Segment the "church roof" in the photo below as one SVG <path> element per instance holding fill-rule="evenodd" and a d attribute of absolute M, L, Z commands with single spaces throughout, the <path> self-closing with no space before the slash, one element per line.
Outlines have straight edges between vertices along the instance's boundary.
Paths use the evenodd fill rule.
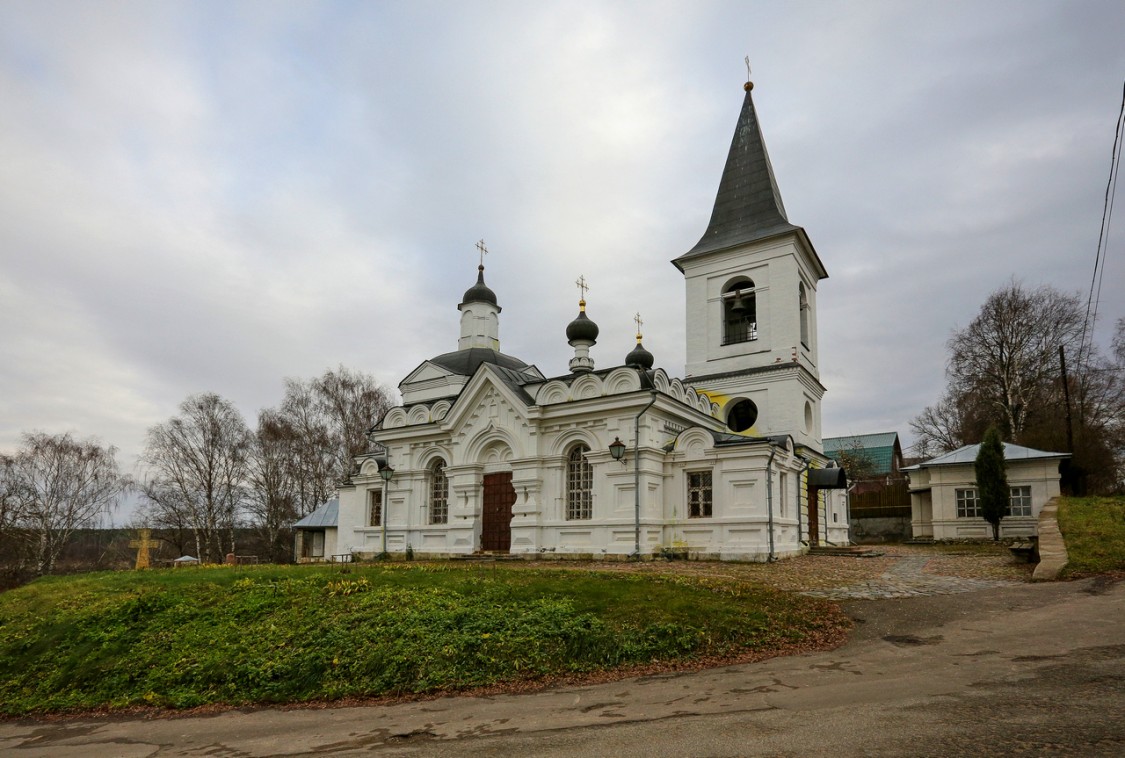
<path fill-rule="evenodd" d="M 711 218 L 704 235 L 692 249 L 672 262 L 682 270 L 682 262 L 705 254 L 789 232 L 804 233 L 802 228 L 789 223 L 758 121 L 751 93 L 752 85 L 748 83 L 742 108 L 720 183 Z"/>
<path fill-rule="evenodd" d="M 514 357 L 486 348 L 469 348 L 440 355 L 431 359 L 430 362 L 459 375 L 472 376 L 482 364 L 487 363 L 509 369 L 520 370 L 529 368 L 528 364 Z"/>

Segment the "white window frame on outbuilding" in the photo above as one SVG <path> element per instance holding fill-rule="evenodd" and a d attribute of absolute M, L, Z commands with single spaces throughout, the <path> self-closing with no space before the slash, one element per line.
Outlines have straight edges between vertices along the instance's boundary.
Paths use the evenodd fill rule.
<path fill-rule="evenodd" d="M 981 518 L 978 489 L 974 487 L 972 488 L 959 488 L 955 490 L 957 513 L 957 518 Z"/>
<path fill-rule="evenodd" d="M 1031 487 L 1027 485 L 1020 486 L 1011 486 L 1009 504 L 1006 510 L 1006 516 L 1013 517 L 1028 517 L 1032 516 L 1032 502 Z"/>

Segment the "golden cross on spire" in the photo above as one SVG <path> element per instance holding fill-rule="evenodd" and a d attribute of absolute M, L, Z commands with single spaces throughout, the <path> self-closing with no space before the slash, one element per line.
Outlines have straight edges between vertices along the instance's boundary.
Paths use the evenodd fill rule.
<path fill-rule="evenodd" d="M 636 338 L 639 344 L 642 338 L 641 329 L 643 325 L 643 321 L 638 311 L 635 315 L 633 320 L 635 321 L 637 328 L 637 333 Z"/>
<path fill-rule="evenodd" d="M 480 265 L 483 269 L 483 260 L 485 255 L 489 252 L 486 245 L 482 237 L 475 246 L 480 254 Z"/>
<path fill-rule="evenodd" d="M 580 300 L 584 303 L 586 293 L 590 289 L 584 275 L 580 275 L 580 276 L 575 283 L 580 291 Z"/>

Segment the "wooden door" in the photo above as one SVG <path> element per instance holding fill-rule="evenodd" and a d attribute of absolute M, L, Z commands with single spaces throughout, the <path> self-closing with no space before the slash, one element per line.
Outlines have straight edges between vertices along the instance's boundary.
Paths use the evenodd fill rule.
<path fill-rule="evenodd" d="M 488 552 L 509 552 L 511 543 L 511 529 L 512 507 L 516 500 L 516 493 L 512 485 L 512 472 L 486 474 L 483 478 L 483 498 L 481 550 Z"/>
<path fill-rule="evenodd" d="M 819 546 L 819 488 L 813 486 L 809 486 L 807 500 L 808 532 L 808 539 L 810 547 L 815 547 Z"/>

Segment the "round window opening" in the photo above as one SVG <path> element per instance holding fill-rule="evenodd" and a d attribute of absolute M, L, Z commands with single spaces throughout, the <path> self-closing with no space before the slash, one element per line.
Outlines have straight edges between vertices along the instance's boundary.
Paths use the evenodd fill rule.
<path fill-rule="evenodd" d="M 806 401 L 804 408 L 804 417 L 806 433 L 812 434 L 813 430 L 813 410 L 810 402 Z"/>
<path fill-rule="evenodd" d="M 743 399 L 736 402 L 730 409 L 727 415 L 727 424 L 728 428 L 735 432 L 741 432 L 751 428 L 754 424 L 758 416 L 758 410 L 755 404 L 751 401 L 747 399 Z"/>

